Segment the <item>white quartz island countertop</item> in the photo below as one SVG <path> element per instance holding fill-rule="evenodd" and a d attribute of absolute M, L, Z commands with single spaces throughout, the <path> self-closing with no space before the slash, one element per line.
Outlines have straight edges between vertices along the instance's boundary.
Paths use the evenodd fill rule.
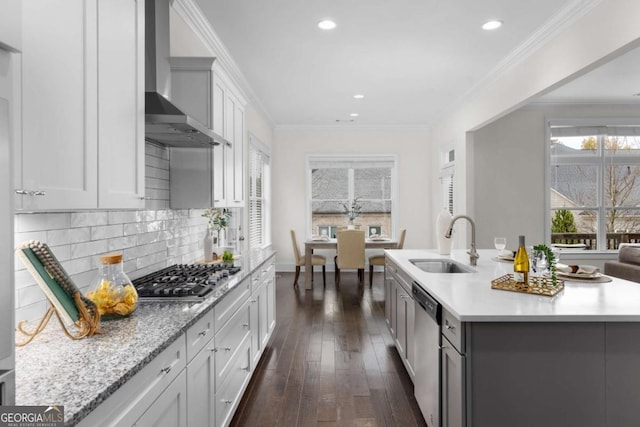
<path fill-rule="evenodd" d="M 476 267 L 470 267 L 468 255 L 465 250 L 454 250 L 451 255 L 439 255 L 436 250 L 388 250 L 384 253 L 405 271 L 408 275 L 458 319 L 465 322 L 615 322 L 640 321 L 640 283 L 614 278 L 611 282 L 603 283 L 565 280 L 565 288 L 553 297 L 542 296 L 492 289 L 491 280 L 513 272 L 512 263 L 495 261 L 497 250 L 479 250 L 480 257 Z M 450 258 L 474 269 L 476 273 L 461 273 L 445 274 L 424 272 L 410 262 L 411 259 Z"/>

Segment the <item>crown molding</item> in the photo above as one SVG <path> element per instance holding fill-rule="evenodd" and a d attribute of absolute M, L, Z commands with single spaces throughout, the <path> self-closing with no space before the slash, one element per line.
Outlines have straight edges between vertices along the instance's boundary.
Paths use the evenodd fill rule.
<path fill-rule="evenodd" d="M 500 79 L 516 66 L 521 63 L 537 51 L 542 48 L 551 40 L 564 31 L 600 4 L 604 0 L 573 0 L 553 16 L 533 33 L 522 43 L 487 73 L 485 77 L 475 84 L 435 118 L 432 123 L 440 121 L 454 111 L 467 100 L 472 98 L 484 88 Z"/>
<path fill-rule="evenodd" d="M 305 131 L 316 131 L 339 132 L 366 132 L 370 131 L 383 132 L 428 132 L 431 130 L 431 126 L 422 125 L 276 125 L 274 131 L 288 132 Z"/>
<path fill-rule="evenodd" d="M 212 27 L 210 23 L 200 8 L 194 0 L 173 0 L 172 6 L 177 13 L 182 17 L 189 26 L 213 53 L 221 67 L 232 82 L 240 92 L 240 95 L 253 104 L 254 108 L 261 113 L 272 128 L 274 128 L 274 122 L 272 118 L 265 108 L 262 102 L 251 87 L 248 81 L 225 46 Z"/>

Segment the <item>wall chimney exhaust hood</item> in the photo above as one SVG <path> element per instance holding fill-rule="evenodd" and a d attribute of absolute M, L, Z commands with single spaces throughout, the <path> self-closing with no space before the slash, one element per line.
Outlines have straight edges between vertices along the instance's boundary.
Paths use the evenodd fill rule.
<path fill-rule="evenodd" d="M 198 147 L 218 145 L 231 145 L 228 141 L 179 109 L 170 100 L 171 86 L 171 80 L 169 59 L 170 53 L 169 45 L 170 41 L 169 13 L 171 0 L 146 0 L 145 7 L 145 140 L 159 143 L 167 146 L 186 147 Z"/>

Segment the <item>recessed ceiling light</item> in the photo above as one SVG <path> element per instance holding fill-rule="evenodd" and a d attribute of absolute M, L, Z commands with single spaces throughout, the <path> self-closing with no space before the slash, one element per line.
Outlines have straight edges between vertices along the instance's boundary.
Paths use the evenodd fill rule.
<path fill-rule="evenodd" d="M 330 30 L 335 29 L 337 25 L 334 21 L 327 19 L 321 21 L 317 23 L 319 29 L 326 30 Z"/>
<path fill-rule="evenodd" d="M 501 27 L 503 23 L 502 21 L 498 20 L 492 20 L 487 22 L 482 25 L 482 29 L 487 30 L 494 30 Z"/>
<path fill-rule="evenodd" d="M 364 95 L 362 94 L 355 94 L 353 97 L 353 98 L 358 99 L 363 99 L 364 97 Z"/>
<path fill-rule="evenodd" d="M 350 117 L 357 117 L 360 115 L 357 113 L 350 113 Z"/>

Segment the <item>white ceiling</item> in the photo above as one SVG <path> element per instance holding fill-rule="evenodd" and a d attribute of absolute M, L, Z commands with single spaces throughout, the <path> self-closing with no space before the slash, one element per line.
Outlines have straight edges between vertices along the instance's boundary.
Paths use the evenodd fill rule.
<path fill-rule="evenodd" d="M 275 126 L 331 126 L 335 125 L 420 126 L 429 124 L 480 84 L 507 58 L 529 41 L 566 8 L 580 4 L 580 0 L 310 0 L 196 0 L 219 37 L 233 58 Z M 328 17 L 336 21 L 339 27 L 329 33 L 319 30 L 315 23 Z M 504 20 L 504 27 L 488 33 L 479 27 L 490 18 Z M 366 98 L 357 101 L 351 96 L 362 92 Z M 360 113 L 351 123 L 349 113 Z"/>
<path fill-rule="evenodd" d="M 640 104 L 640 47 L 622 55 L 555 90 L 541 97 L 538 101 L 548 103 L 605 103 Z"/>

